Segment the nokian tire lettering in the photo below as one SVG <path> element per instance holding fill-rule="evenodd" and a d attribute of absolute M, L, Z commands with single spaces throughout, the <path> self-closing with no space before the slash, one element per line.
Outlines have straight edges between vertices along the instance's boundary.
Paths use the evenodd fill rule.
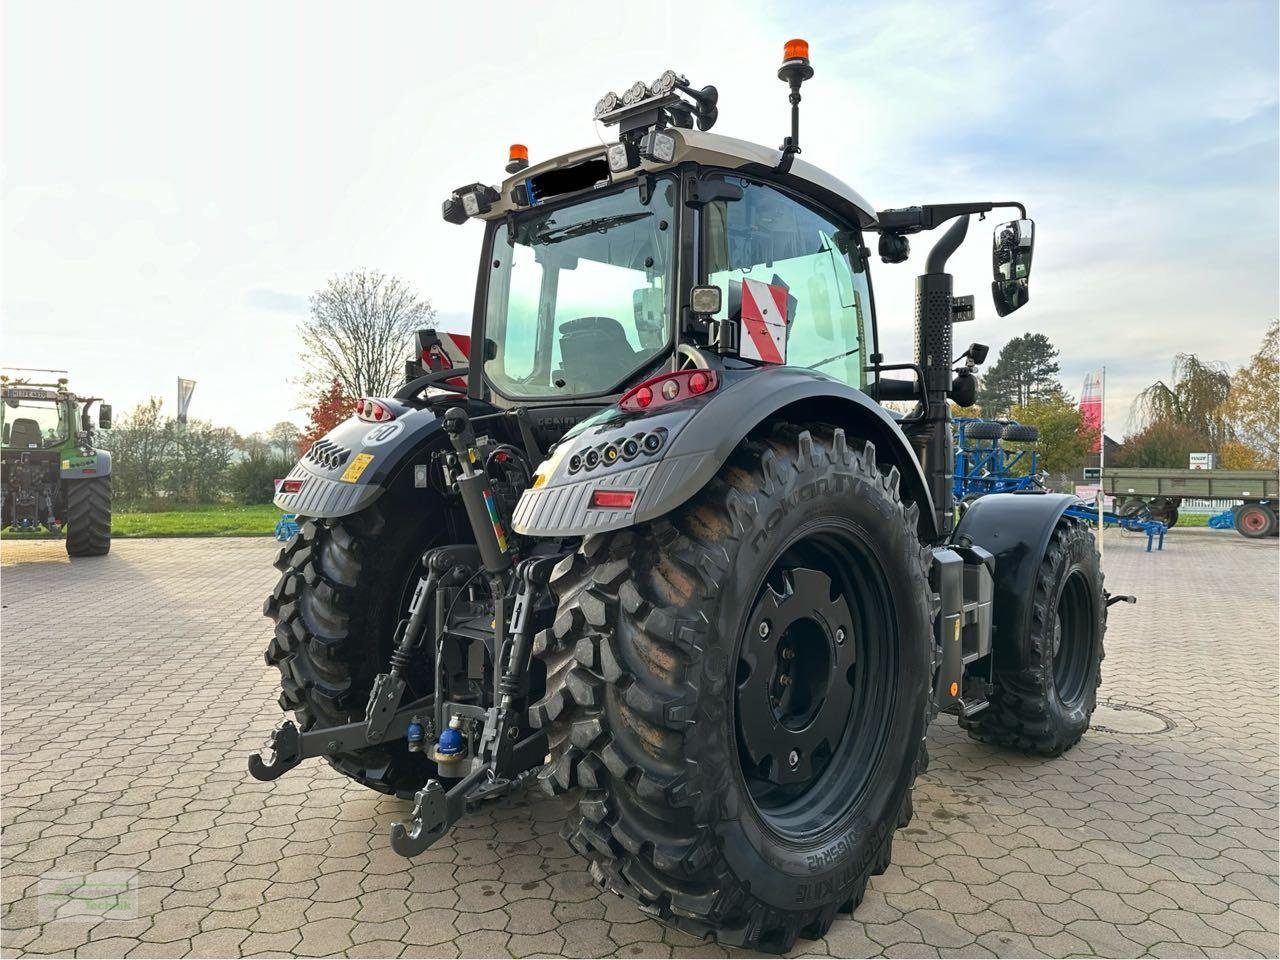
<path fill-rule="evenodd" d="M 877 463 L 874 447 L 830 427 L 776 423 L 762 427 L 740 446 L 708 487 L 670 517 L 634 529 L 588 537 L 577 554 L 561 562 L 551 582 L 559 602 L 556 624 L 538 636 L 534 654 L 547 662 L 547 695 L 531 709 L 531 722 L 548 729 L 552 756 L 541 777 L 553 791 L 577 791 L 579 804 L 564 831 L 572 846 L 590 859 L 595 882 L 638 901 L 642 909 L 695 935 L 715 934 L 723 944 L 785 952 L 798 937 L 822 937 L 839 911 L 850 911 L 862 900 L 869 877 L 884 871 L 890 861 L 893 831 L 911 818 L 911 786 L 928 761 L 923 738 L 932 707 L 929 689 L 935 659 L 927 574 L 930 555 L 916 537 L 917 506 L 900 500 L 897 470 Z M 765 824 L 748 794 L 737 754 L 733 713 L 734 674 L 746 612 L 775 551 L 821 518 L 839 518 L 868 533 L 880 553 L 896 630 L 895 675 L 883 679 L 895 691 L 884 729 L 893 732 L 858 799 L 807 842 L 784 841 Z"/>

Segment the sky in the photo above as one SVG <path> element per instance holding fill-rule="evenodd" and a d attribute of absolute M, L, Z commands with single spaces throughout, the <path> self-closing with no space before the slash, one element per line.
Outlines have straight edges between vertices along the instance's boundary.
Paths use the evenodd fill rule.
<path fill-rule="evenodd" d="M 198 381 L 190 413 L 250 433 L 286 417 L 301 422 L 297 323 L 306 316 L 309 295 L 335 273 L 367 267 L 402 276 L 433 303 L 445 328 L 468 329 L 482 227 L 443 223 L 439 204 L 459 183 L 501 181 L 509 143 L 526 143 L 533 162 L 598 141 L 590 113 L 599 96 L 672 68 L 721 91 L 718 132 L 775 146 L 787 131 L 786 87 L 775 78 L 785 39 L 808 38 L 816 76 L 803 87 L 801 138 L 805 158 L 846 181 L 881 209 L 929 202 L 1022 199 L 1038 226 L 1029 306 L 1001 320 L 990 306 L 989 221 L 975 224 L 950 266 L 957 293 L 977 293 L 977 319 L 956 329 L 956 341 L 999 345 L 1026 331 L 1044 332 L 1061 349 L 1062 383 L 1076 396 L 1087 371 L 1107 367 L 1107 432 L 1123 434 L 1134 393 L 1168 372 L 1179 351 L 1238 366 L 1257 349 L 1267 322 L 1279 313 L 1277 4 L 1269 2 L 816 3 L 718 2 L 614 5 L 255 2 L 58 4 L 10 0 L 3 3 L 0 250 L 0 364 L 67 368 L 78 391 L 106 396 L 120 413 L 156 394 L 173 410 L 178 375 Z M 911 358 L 913 282 L 931 239 L 923 235 L 906 264 L 873 267 L 883 351 L 890 362 Z"/>

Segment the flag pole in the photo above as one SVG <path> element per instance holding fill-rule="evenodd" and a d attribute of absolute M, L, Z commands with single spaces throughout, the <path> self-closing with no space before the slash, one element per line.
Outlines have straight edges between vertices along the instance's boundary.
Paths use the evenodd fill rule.
<path fill-rule="evenodd" d="M 1099 556 L 1103 556 L 1105 549 L 1104 495 L 1103 471 L 1105 464 L 1105 364 L 1101 372 L 1100 392 L 1101 396 L 1100 404 L 1099 427 L 1099 486 L 1097 494 L 1098 532 Z"/>

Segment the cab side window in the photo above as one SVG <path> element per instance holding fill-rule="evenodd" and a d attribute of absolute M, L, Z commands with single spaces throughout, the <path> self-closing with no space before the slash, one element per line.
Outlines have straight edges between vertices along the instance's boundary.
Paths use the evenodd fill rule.
<path fill-rule="evenodd" d="M 742 280 L 752 280 L 784 289 L 788 316 L 786 364 L 814 368 L 857 388 L 863 385 L 865 331 L 871 328 L 870 291 L 858 233 L 828 219 L 798 201 L 770 187 L 732 176 L 727 181 L 743 188 L 742 199 L 719 200 L 704 207 L 704 254 L 708 283 L 722 287 L 722 312 L 716 319 L 738 319 Z"/>

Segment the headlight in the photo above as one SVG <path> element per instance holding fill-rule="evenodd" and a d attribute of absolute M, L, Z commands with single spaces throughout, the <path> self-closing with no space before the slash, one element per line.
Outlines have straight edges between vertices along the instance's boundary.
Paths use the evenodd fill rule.
<path fill-rule="evenodd" d="M 650 93 L 654 96 L 663 96 L 669 93 L 674 89 L 678 79 L 677 74 L 672 70 L 667 70 L 650 86 Z"/>
<path fill-rule="evenodd" d="M 622 99 L 624 104 L 631 105 L 636 103 L 644 99 L 648 96 L 648 87 L 641 81 L 637 81 L 624 92 Z"/>
<path fill-rule="evenodd" d="M 606 114 L 611 112 L 616 109 L 619 103 L 619 98 L 616 93 L 608 92 L 597 102 L 594 112 L 594 118 L 598 120 Z"/>

